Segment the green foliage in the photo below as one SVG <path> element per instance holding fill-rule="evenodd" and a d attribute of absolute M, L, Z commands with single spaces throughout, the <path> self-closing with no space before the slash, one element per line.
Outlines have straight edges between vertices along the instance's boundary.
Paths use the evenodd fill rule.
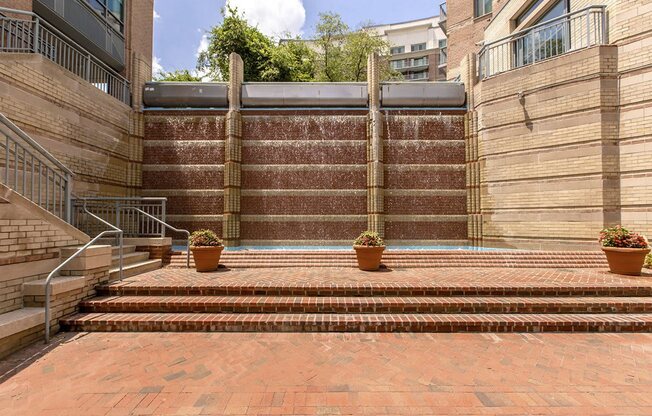
<path fill-rule="evenodd" d="M 198 60 L 198 70 L 207 71 L 213 79 L 220 79 L 228 81 L 229 75 L 229 56 L 233 51 L 240 55 L 244 63 L 244 81 L 263 81 L 262 74 L 269 64 L 274 46 L 272 40 L 266 36 L 255 27 L 248 24 L 243 15 L 238 14 L 237 8 L 228 7 L 222 10 L 223 20 L 221 25 L 213 27 L 208 36 L 209 44 L 208 49 L 200 54 Z"/>
<path fill-rule="evenodd" d="M 322 81 L 330 82 L 365 81 L 367 77 L 367 59 L 369 54 L 375 52 L 386 56 L 389 52 L 389 44 L 370 31 L 363 29 L 352 31 L 336 13 L 322 13 L 316 28 L 316 38 L 313 43 L 314 47 L 299 38 L 287 40 L 277 45 L 274 40 L 266 36 L 256 27 L 249 25 L 244 16 L 236 8 L 228 7 L 222 10 L 223 21 L 220 25 L 213 27 L 208 35 L 209 47 L 199 55 L 197 69 L 208 74 L 212 79 L 228 81 L 229 75 L 229 55 L 233 52 L 239 53 L 244 62 L 244 81 L 291 82 Z M 391 70 L 388 62 L 383 60 L 384 66 L 381 74 L 382 80 L 402 78 L 399 73 Z"/>
<path fill-rule="evenodd" d="M 189 240 L 190 245 L 194 247 L 217 247 L 223 245 L 222 240 L 211 230 L 199 230 L 195 231 L 190 235 Z"/>
<path fill-rule="evenodd" d="M 172 82 L 201 82 L 202 80 L 200 76 L 193 75 L 189 70 L 186 69 L 182 70 L 177 70 L 169 72 L 161 72 L 155 76 L 155 81 Z"/>
<path fill-rule="evenodd" d="M 370 231 L 363 231 L 353 243 L 354 246 L 360 246 L 375 247 L 384 246 L 385 244 L 383 240 L 378 233 Z"/>
<path fill-rule="evenodd" d="M 648 253 L 645 259 L 644 267 L 652 269 L 652 253 Z"/>
<path fill-rule="evenodd" d="M 283 42 L 272 49 L 269 61 L 265 68 L 261 74 L 261 78 L 265 81 L 290 82 L 305 82 L 314 80 L 316 73 L 316 56 L 315 52 L 299 39 L 291 39 Z"/>
<path fill-rule="evenodd" d="M 649 245 L 645 237 L 635 232 L 632 232 L 626 228 L 619 225 L 604 229 L 600 233 L 599 241 L 603 247 L 632 248 L 648 248 Z"/>

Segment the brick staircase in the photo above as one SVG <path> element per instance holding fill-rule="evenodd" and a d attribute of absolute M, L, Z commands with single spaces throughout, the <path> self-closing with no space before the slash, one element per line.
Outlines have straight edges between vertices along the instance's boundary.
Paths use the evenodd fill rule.
<path fill-rule="evenodd" d="M 412 270 L 401 272 L 362 274 L 344 269 L 330 270 L 327 277 L 319 273 L 319 269 L 303 269 L 299 274 L 307 278 L 298 280 L 282 276 L 296 276 L 296 269 L 268 271 L 257 280 L 237 277 L 240 272 L 220 272 L 192 278 L 191 271 L 179 276 L 172 269 L 155 272 L 150 280 L 110 284 L 99 288 L 99 297 L 81 303 L 81 313 L 61 322 L 66 329 L 77 331 L 157 331 L 294 332 L 627 332 L 652 332 L 652 276 L 639 280 L 599 281 L 597 272 L 576 270 L 515 269 L 487 274 L 480 280 L 455 282 L 451 277 L 458 269 L 442 269 L 425 280 L 415 278 L 434 269 Z M 397 281 L 379 282 L 373 278 L 382 274 Z M 514 277 L 521 275 L 535 276 L 533 280 L 523 282 Z M 363 277 L 353 281 L 347 280 L 348 273 Z"/>
<path fill-rule="evenodd" d="M 158 269 L 162 267 L 162 259 L 150 259 L 150 254 L 147 252 L 137 252 L 135 245 L 123 245 L 123 278 L 127 278 Z M 111 269 L 109 270 L 110 280 L 115 280 L 119 278 L 119 247 L 112 247 L 112 258 Z"/>
<path fill-rule="evenodd" d="M 462 250 L 386 250 L 383 256 L 383 265 L 388 268 L 472 267 L 496 267 L 541 268 L 552 267 L 575 268 L 603 268 L 607 266 L 606 259 L 601 251 L 580 251 L 576 252 L 560 251 L 484 251 Z M 301 250 L 291 251 L 257 250 L 253 251 L 223 251 L 221 264 L 229 268 L 277 268 L 300 267 L 357 267 L 354 250 L 319 250 L 307 251 Z M 186 268 L 185 252 L 176 251 L 172 253 L 171 268 Z M 191 257 L 191 266 L 195 266 Z"/>

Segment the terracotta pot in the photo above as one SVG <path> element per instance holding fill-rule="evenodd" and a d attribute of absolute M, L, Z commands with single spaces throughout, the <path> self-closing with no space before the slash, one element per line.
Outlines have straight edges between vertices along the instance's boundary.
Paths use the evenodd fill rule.
<path fill-rule="evenodd" d="M 219 266 L 219 262 L 224 246 L 203 246 L 195 247 L 191 246 L 190 248 L 195 262 L 196 271 L 203 272 L 216 271 Z"/>
<path fill-rule="evenodd" d="M 385 250 L 385 246 L 372 247 L 362 246 L 354 246 L 356 253 L 358 264 L 359 270 L 370 271 L 374 271 L 379 269 L 381 263 L 383 251 Z"/>
<path fill-rule="evenodd" d="M 610 271 L 613 273 L 625 275 L 640 276 L 642 267 L 644 263 L 646 255 L 652 250 L 649 248 L 644 249 L 640 248 L 627 248 L 601 247 L 606 256 L 609 264 Z"/>

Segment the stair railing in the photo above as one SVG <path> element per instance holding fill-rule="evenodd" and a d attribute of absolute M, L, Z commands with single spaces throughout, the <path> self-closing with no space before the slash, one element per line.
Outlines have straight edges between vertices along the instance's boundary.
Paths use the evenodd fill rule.
<path fill-rule="evenodd" d="M 119 278 L 122 282 L 123 276 L 123 231 L 94 214 L 84 207 L 86 214 L 99 221 L 111 229 L 100 233 L 90 241 L 80 248 L 71 256 L 64 261 L 47 276 L 45 283 L 45 342 L 49 344 L 50 334 L 50 323 L 51 285 L 51 281 L 58 273 L 72 261 L 79 256 L 100 239 L 107 235 L 116 235 L 119 240 Z"/>
<path fill-rule="evenodd" d="M 3 172 L 2 179 L 5 185 L 36 204 L 67 222 L 71 222 L 71 197 L 73 172 L 64 165 L 38 143 L 18 127 L 0 112 L 0 163 Z M 5 135 L 4 140 L 1 140 L 1 135 Z"/>
<path fill-rule="evenodd" d="M 174 232 L 186 234 L 186 258 L 187 268 L 190 268 L 190 256 L 189 243 L 190 231 L 183 229 L 178 229 L 174 227 L 160 219 L 155 217 L 140 209 L 136 207 L 127 207 L 120 207 L 119 210 L 122 211 L 131 210 L 136 212 L 142 216 L 144 216 L 149 219 L 156 222 L 162 226 Z"/>

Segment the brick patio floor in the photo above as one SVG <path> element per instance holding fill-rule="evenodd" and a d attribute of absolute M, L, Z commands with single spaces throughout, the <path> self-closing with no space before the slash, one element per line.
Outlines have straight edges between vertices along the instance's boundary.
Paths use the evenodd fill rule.
<path fill-rule="evenodd" d="M 36 345 L 0 363 L 4 381 L 0 386 L 1 415 L 99 415 L 292 414 L 357 414 L 380 415 L 390 414 L 551 415 L 652 415 L 652 334 L 268 334 L 91 333 L 58 335 L 58 344 L 45 353 L 32 355 L 44 346 Z M 26 359 L 20 368 L 10 371 Z"/>

